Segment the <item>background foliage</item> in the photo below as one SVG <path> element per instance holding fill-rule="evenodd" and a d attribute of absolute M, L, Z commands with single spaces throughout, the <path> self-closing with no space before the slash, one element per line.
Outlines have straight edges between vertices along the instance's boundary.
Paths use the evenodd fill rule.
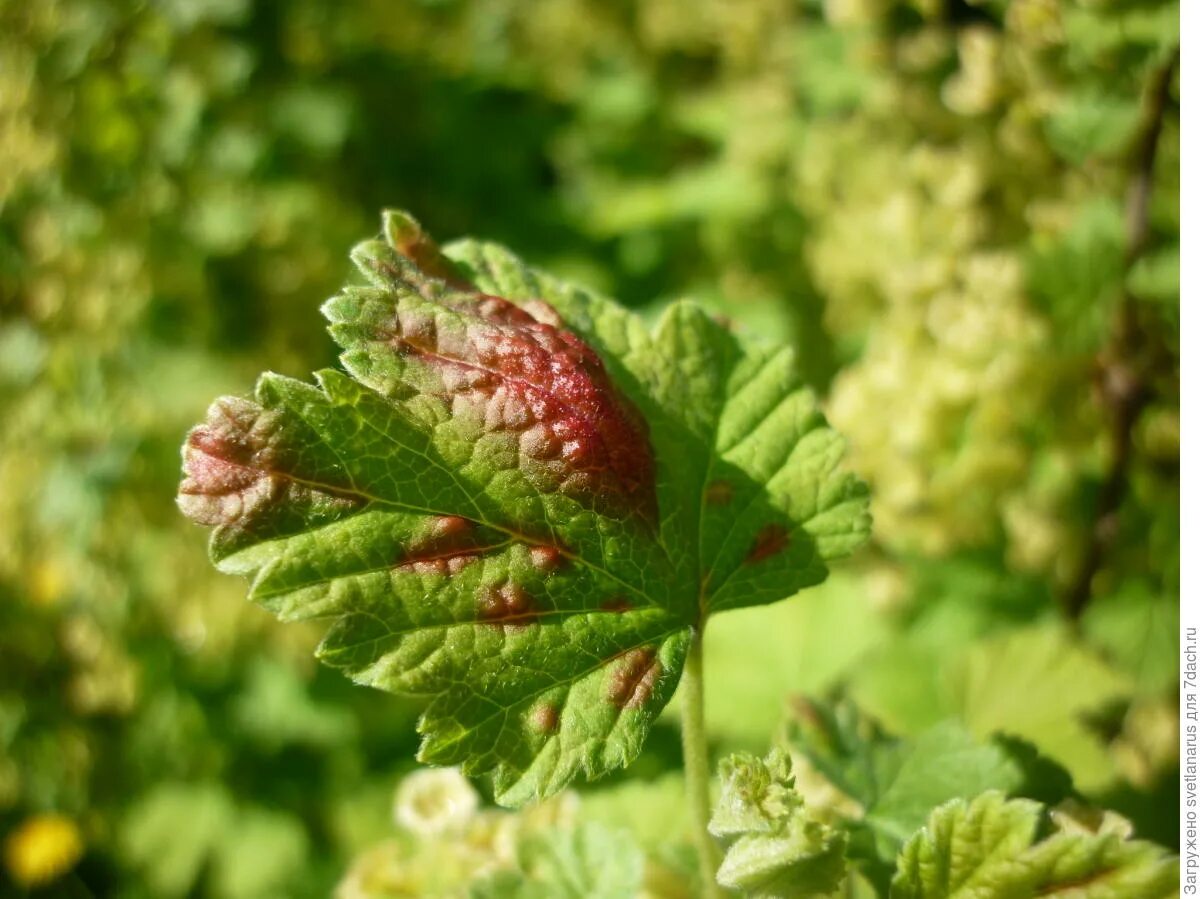
<path fill-rule="evenodd" d="M 1084 796 L 1128 815 L 1138 833 L 1177 847 L 1178 333 L 1178 3 L 1149 0 L 534 0 L 359 0 L 38 0 L 0 0 L 0 644 L 0 832 L 6 839 L 2 886 L 69 895 L 244 897 L 326 895 L 360 851 L 392 833 L 391 792 L 413 757 L 412 709 L 403 701 L 354 687 L 310 660 L 316 632 L 277 626 L 243 599 L 244 584 L 209 571 L 202 538 L 173 508 L 180 437 L 214 394 L 244 391 L 261 368 L 299 376 L 334 359 L 316 307 L 346 279 L 348 246 L 374 230 L 381 205 L 404 205 L 443 239 L 469 232 L 506 242 L 532 261 L 653 313 L 666 297 L 691 295 L 750 330 L 793 340 L 874 494 L 875 542 L 856 564 L 800 599 L 712 623 L 710 713 L 718 749 L 765 750 L 792 694 L 841 695 L 905 739 L 951 718 L 979 737 L 1000 731 L 1025 737 L 1069 770 Z M 671 801 L 680 760 L 669 714 L 641 759 L 609 793 L 585 792 L 572 818 L 619 821 Z M 382 854 L 394 895 L 417 876 L 402 845 Z M 496 851 L 456 847 L 464 876 L 486 869 Z M 572 851 L 587 852 L 604 834 L 582 829 Z"/>

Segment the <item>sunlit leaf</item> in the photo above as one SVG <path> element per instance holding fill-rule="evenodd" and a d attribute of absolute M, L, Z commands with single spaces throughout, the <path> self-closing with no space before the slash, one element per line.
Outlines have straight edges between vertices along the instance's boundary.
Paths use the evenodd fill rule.
<path fill-rule="evenodd" d="M 387 213 L 383 239 L 360 244 L 352 254 L 368 284 L 348 287 L 323 307 L 347 372 L 319 371 L 316 386 L 269 373 L 260 379 L 253 399 L 220 398 L 185 445 L 180 507 L 192 519 L 214 527 L 211 554 L 221 571 L 252 576 L 251 596 L 284 619 L 333 618 L 318 654 L 362 683 L 430 699 L 420 723 L 422 760 L 492 774 L 498 800 L 510 805 L 556 792 L 581 773 L 591 778 L 630 762 L 678 682 L 694 629 L 715 612 L 780 600 L 824 579 L 828 563 L 866 538 L 866 489 L 837 467 L 843 447 L 796 376 L 790 350 L 751 345 L 685 302 L 671 307 L 653 332 L 619 306 L 530 271 L 504 249 L 464 242 L 445 255 L 406 214 Z"/>
<path fill-rule="evenodd" d="M 1079 897 L 1083 899 L 1165 899 L 1178 894 L 1179 863 L 1162 849 L 1148 843 L 1127 840 L 1117 833 L 1102 831 L 1094 833 L 1064 827 L 1039 840 L 1042 806 L 1027 800 L 1006 800 L 999 792 L 989 792 L 971 801 L 956 799 L 934 811 L 925 827 L 903 848 L 890 894 L 895 899 L 1006 899 L 1010 897 Z"/>

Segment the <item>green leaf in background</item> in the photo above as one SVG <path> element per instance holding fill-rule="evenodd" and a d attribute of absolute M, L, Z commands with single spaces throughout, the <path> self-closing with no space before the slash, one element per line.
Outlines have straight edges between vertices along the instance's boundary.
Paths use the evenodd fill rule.
<path fill-rule="evenodd" d="M 808 813 L 794 780 L 791 757 L 777 748 L 764 759 L 740 752 L 720 761 L 720 793 L 708 828 L 711 834 L 730 843 L 716 877 L 720 885 L 759 899 L 785 899 L 790 896 L 823 894 L 835 890 L 845 877 L 846 833 L 813 819 Z"/>
<path fill-rule="evenodd" d="M 1141 691 L 1152 693 L 1167 690 L 1179 682 L 1179 670 L 1175 656 L 1179 642 L 1179 606 L 1170 598 L 1156 595 L 1143 585 L 1134 583 L 1100 599 L 1087 610 L 1083 620 L 1083 628 L 1089 639 L 1105 653 L 1121 671 L 1129 675 Z"/>
<path fill-rule="evenodd" d="M 346 288 L 324 307 L 348 373 L 321 371 L 315 386 L 272 374 L 262 375 L 253 399 L 220 398 L 185 445 L 180 507 L 193 520 L 213 526 L 211 558 L 222 571 L 253 576 L 251 596 L 284 619 L 334 618 L 318 654 L 362 683 L 430 699 L 420 723 L 423 762 L 462 765 L 468 774 L 492 773 L 497 801 L 513 805 L 555 793 L 581 773 L 591 778 L 629 763 L 676 686 L 694 629 L 717 611 L 777 601 L 825 578 L 827 561 L 847 553 L 865 538 L 869 523 L 864 485 L 837 468 L 843 447 L 796 376 L 791 350 L 749 345 L 686 302 L 669 308 L 654 331 L 615 304 L 530 271 L 502 247 L 466 242 L 444 254 L 406 214 L 386 213 L 383 239 L 360 244 L 352 255 L 368 284 Z"/>
<path fill-rule="evenodd" d="M 1178 243 L 1146 253 L 1140 258 L 1131 269 L 1127 282 L 1128 289 L 1136 298 L 1163 303 L 1178 303 L 1180 295 L 1180 249 Z"/>
<path fill-rule="evenodd" d="M 1129 143 L 1137 123 L 1139 111 L 1136 101 L 1113 98 L 1110 94 L 1089 90 L 1066 97 L 1048 119 L 1046 130 L 1046 138 L 1049 145 L 1065 159 L 1074 164 L 1083 164 L 1093 156 L 1115 154 Z"/>
<path fill-rule="evenodd" d="M 643 883 L 643 857 L 633 838 L 625 832 L 610 830 L 598 824 L 588 823 L 571 829 L 542 833 L 524 842 L 518 850 L 519 871 L 505 871 L 471 887 L 470 899 L 634 899 Z"/>
<path fill-rule="evenodd" d="M 969 801 L 957 798 L 935 810 L 926 826 L 903 848 L 890 895 L 895 899 L 1014 899 L 1021 897 L 1067 896 L 1082 899 L 1161 899 L 1178 895 L 1179 861 L 1151 843 L 1126 840 L 1119 833 L 1082 831 L 1068 823 L 1041 839 L 1042 806 L 1027 800 L 1008 800 L 994 790 Z"/>
<path fill-rule="evenodd" d="M 864 873 L 878 883 L 904 843 L 921 827 L 932 810 L 953 797 L 972 796 L 993 788 L 1011 794 L 1031 792 L 1057 800 L 1063 798 L 1071 787 L 1068 777 L 1019 741 L 977 741 L 956 721 L 945 721 L 905 741 L 887 735 L 848 702 L 833 706 L 800 700 L 786 732 L 788 746 L 816 777 L 801 778 L 800 792 L 817 797 L 822 780 L 835 790 L 839 800 L 827 803 L 834 815 L 845 820 L 851 830 L 850 858 L 863 866 Z"/>
<path fill-rule="evenodd" d="M 856 706 L 848 702 L 828 704 L 802 698 L 797 700 L 793 717 L 788 720 L 784 738 L 788 747 L 804 759 L 807 764 L 854 805 L 856 814 L 860 815 L 877 803 L 883 791 L 896 775 L 901 749 L 901 743 L 881 730 L 874 721 L 860 713 Z"/>
<path fill-rule="evenodd" d="M 920 827 L 931 808 L 954 796 L 973 795 L 987 788 L 1017 791 L 1024 779 L 1024 773 L 1018 763 L 1004 747 L 994 742 L 978 743 L 956 722 L 944 722 L 909 741 L 893 779 L 885 787 L 867 817 L 870 826 L 900 843 Z"/>
<path fill-rule="evenodd" d="M 705 629 L 705 677 L 722 688 L 708 691 L 705 698 L 706 725 L 712 737 L 731 749 L 765 752 L 775 737 L 790 694 L 821 695 L 849 674 L 857 677 L 864 655 L 873 654 L 888 635 L 885 621 L 874 613 L 863 576 L 842 567 L 821 585 L 805 592 L 802 600 L 759 607 L 716 619 Z M 754 665 L 746 665 L 746 646 L 754 646 Z M 829 639 L 830 634 L 839 634 L 838 640 Z"/>
<path fill-rule="evenodd" d="M 157 896 L 170 897 L 193 895 L 204 878 L 209 878 L 218 895 L 246 899 L 294 894 L 296 874 L 310 849 L 307 833 L 299 822 L 281 813 L 236 802 L 227 789 L 216 783 L 164 783 L 131 807 L 121 831 L 124 862 L 141 872 Z"/>
<path fill-rule="evenodd" d="M 1030 741 L 1049 759 L 1067 769 L 1080 790 L 1099 789 L 1112 782 L 1116 771 L 1099 735 L 1088 722 L 1090 718 L 1129 698 L 1133 680 L 1094 650 L 1052 622 L 1002 632 L 982 638 L 971 633 L 957 645 L 944 638 L 936 648 L 928 640 L 904 638 L 864 662 L 862 678 L 853 683 L 850 692 L 863 709 L 901 735 L 916 734 L 938 720 L 956 718 L 977 740 L 1005 734 Z M 1110 614 L 1107 601 L 1086 627 L 1100 634 Z M 1127 633 L 1124 653 L 1140 653 L 1136 633 Z M 1145 613 L 1137 612 L 1137 616 L 1153 633 L 1157 632 Z"/>
<path fill-rule="evenodd" d="M 282 813 L 260 808 L 249 808 L 241 811 L 233 826 L 224 832 L 217 846 L 212 870 L 213 892 L 234 899 L 263 899 L 270 896 L 286 897 L 294 894 L 300 871 L 312 850 L 306 832 L 300 822 Z"/>
<path fill-rule="evenodd" d="M 282 666 L 261 659 L 250 667 L 246 688 L 231 704 L 231 716 L 248 736 L 265 747 L 276 749 L 289 743 L 318 747 L 324 747 L 335 743 L 338 737 L 355 731 L 359 723 L 347 709 L 315 701 Z"/>
<path fill-rule="evenodd" d="M 1067 768 L 1081 791 L 1100 789 L 1114 777 L 1113 765 L 1098 734 L 1091 729 L 1086 718 L 1129 696 L 1130 681 L 1057 626 L 1018 629 L 979 643 L 964 653 L 947 677 L 948 688 L 966 726 L 979 739 L 998 733 L 1017 735 L 1034 743 L 1042 753 Z"/>
<path fill-rule="evenodd" d="M 688 820 L 677 811 L 686 800 L 682 772 L 672 772 L 652 780 L 632 778 L 613 783 L 602 790 L 589 790 L 579 796 L 582 817 L 609 827 L 625 829 L 634 836 L 645 849 L 651 850 L 674 844 L 685 845 L 689 842 Z"/>
<path fill-rule="evenodd" d="M 1123 256 L 1126 242 L 1125 226 L 1121 206 L 1113 200 L 1097 199 L 1079 208 L 1065 231 L 1052 235 L 1038 235 L 1033 239 L 1026 270 L 1027 286 L 1031 296 L 1045 313 L 1054 318 L 1072 347 L 1095 350 L 1105 339 L 1124 274 Z"/>
<path fill-rule="evenodd" d="M 147 881 L 158 895 L 169 897 L 183 896 L 193 889 L 205 865 L 226 831 L 230 829 L 235 813 L 232 797 L 219 785 L 164 784 L 134 805 L 127 815 L 122 827 L 122 854 L 127 864 L 142 870 Z"/>

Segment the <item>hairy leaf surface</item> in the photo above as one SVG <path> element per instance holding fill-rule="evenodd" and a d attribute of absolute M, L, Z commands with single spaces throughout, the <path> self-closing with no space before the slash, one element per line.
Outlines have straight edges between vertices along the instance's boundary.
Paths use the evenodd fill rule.
<path fill-rule="evenodd" d="M 936 809 L 925 827 L 902 849 L 891 891 L 892 899 L 1015 899 L 1019 897 L 1076 897 L 1082 899 L 1161 899 L 1179 895 L 1179 862 L 1154 844 L 1124 839 L 1119 833 L 1062 828 L 1039 840 L 1043 807 L 1029 800 L 1005 800 L 1001 793 L 992 790 L 969 802 L 958 798 Z"/>
<path fill-rule="evenodd" d="M 833 894 L 845 877 L 846 833 L 812 817 L 795 785 L 790 756 L 776 748 L 763 760 L 742 752 L 722 759 L 719 769 L 720 794 L 708 827 L 709 832 L 728 844 L 723 861 L 717 872 L 718 883 L 752 899 L 781 899 L 785 897 Z"/>
<path fill-rule="evenodd" d="M 748 345 L 689 303 L 675 304 L 653 330 L 622 307 L 528 269 L 508 251 L 490 244 L 459 242 L 444 253 L 403 213 L 386 213 L 383 238 L 361 244 L 351 254 L 367 283 L 348 287 L 323 306 L 346 371 L 318 371 L 315 385 L 272 374 L 261 376 L 253 399 L 219 398 L 185 444 L 180 506 L 191 519 L 213 526 L 211 557 L 223 571 L 252 576 L 251 597 L 284 619 L 327 618 L 333 622 L 318 654 L 362 683 L 430 699 L 420 723 L 422 760 L 492 774 L 498 800 L 511 805 L 556 792 L 580 772 L 590 778 L 629 762 L 676 687 L 693 631 L 713 612 L 783 599 L 825 578 L 827 562 L 852 550 L 868 533 L 865 489 L 837 466 L 843 448 L 796 377 L 790 351 Z"/>

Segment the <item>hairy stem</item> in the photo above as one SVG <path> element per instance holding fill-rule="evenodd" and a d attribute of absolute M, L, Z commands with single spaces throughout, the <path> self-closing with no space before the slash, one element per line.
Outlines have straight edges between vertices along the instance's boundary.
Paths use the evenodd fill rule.
<path fill-rule="evenodd" d="M 1080 567 L 1064 598 L 1064 611 L 1069 619 L 1078 620 L 1092 598 L 1093 581 L 1117 535 L 1117 516 L 1128 485 L 1133 446 L 1133 432 L 1143 409 L 1151 399 L 1150 374 L 1147 370 L 1145 340 L 1138 326 L 1136 302 L 1126 285 L 1121 295 L 1108 347 L 1100 354 L 1097 375 L 1100 397 L 1109 414 L 1110 464 L 1097 499 L 1096 510 L 1087 538 Z M 1131 174 L 1126 205 L 1126 245 L 1124 263 L 1125 280 L 1149 243 L 1149 205 L 1158 146 L 1168 102 L 1171 79 L 1179 58 L 1178 46 L 1151 74 L 1140 126 L 1131 157 Z"/>
<path fill-rule="evenodd" d="M 710 782 L 707 740 L 704 717 L 703 662 L 702 627 L 695 630 L 685 665 L 681 685 L 683 748 L 687 799 L 692 820 L 692 831 L 699 857 L 704 899 L 717 899 L 721 894 L 715 880 L 717 865 L 717 848 L 707 829 L 711 814 L 709 786 Z"/>

